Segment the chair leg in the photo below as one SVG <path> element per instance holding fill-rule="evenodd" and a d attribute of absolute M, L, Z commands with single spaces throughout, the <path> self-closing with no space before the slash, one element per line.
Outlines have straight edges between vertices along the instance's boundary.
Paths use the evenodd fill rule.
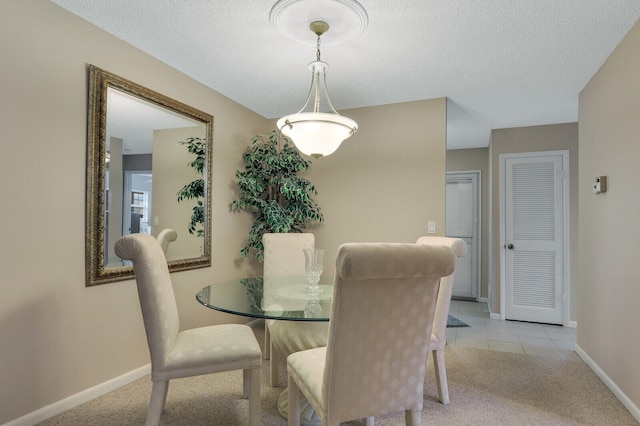
<path fill-rule="evenodd" d="M 270 362 L 269 360 L 270 368 L 270 387 L 277 387 L 279 383 L 279 373 L 280 357 L 280 353 L 276 347 L 272 343 L 270 353 Z"/>
<path fill-rule="evenodd" d="M 271 341 L 269 328 L 267 322 L 269 320 L 265 320 L 264 331 L 264 345 L 263 358 L 264 360 L 268 360 L 270 359 L 271 345 Z"/>
<path fill-rule="evenodd" d="M 448 384 L 447 380 L 445 358 L 444 349 L 432 350 L 437 387 L 440 401 L 444 404 L 449 404 L 449 399 Z"/>
<path fill-rule="evenodd" d="M 300 426 L 300 418 L 301 414 L 300 409 L 300 390 L 298 386 L 291 376 L 288 376 L 288 426 Z"/>
<path fill-rule="evenodd" d="M 250 398 L 251 394 L 251 374 L 252 370 L 250 369 L 243 369 L 243 395 L 244 399 L 246 399 Z"/>
<path fill-rule="evenodd" d="M 250 387 L 249 396 L 249 426 L 260 426 L 261 408 L 260 383 L 261 375 L 261 368 L 256 368 L 249 370 L 244 370 L 249 376 Z"/>
<path fill-rule="evenodd" d="M 421 426 L 421 411 L 419 410 L 406 410 L 405 413 L 405 422 L 406 426 Z"/>
<path fill-rule="evenodd" d="M 169 385 L 169 380 L 165 380 L 163 381 L 154 381 L 152 387 L 152 391 L 149 405 L 145 423 L 145 426 L 157 426 L 160 421 L 160 417 L 164 409 Z"/>

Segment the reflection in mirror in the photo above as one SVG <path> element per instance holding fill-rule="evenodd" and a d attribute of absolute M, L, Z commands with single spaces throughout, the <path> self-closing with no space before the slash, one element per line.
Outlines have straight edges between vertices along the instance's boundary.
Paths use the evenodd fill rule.
<path fill-rule="evenodd" d="M 213 118 L 209 115 L 93 66 L 89 68 L 89 113 L 87 195 L 87 286 L 128 279 L 134 276 L 129 263 L 118 258 L 113 249 L 115 242 L 120 236 L 132 233 L 146 233 L 156 236 L 165 228 L 176 230 L 177 237 L 169 246 L 166 253 L 170 271 L 174 271 L 210 266 L 210 190 L 212 135 Z M 178 200 L 182 188 L 196 181 L 204 191 L 191 198 Z M 188 149 L 196 140 L 203 148 L 201 157 Z M 203 213 L 197 215 L 197 229 L 194 228 L 192 216 L 196 210 Z M 200 170 L 196 164 L 204 164 Z"/>

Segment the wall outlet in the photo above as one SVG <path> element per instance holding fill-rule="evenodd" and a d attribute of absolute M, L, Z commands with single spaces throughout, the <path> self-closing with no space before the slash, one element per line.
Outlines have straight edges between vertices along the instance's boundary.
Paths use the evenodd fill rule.
<path fill-rule="evenodd" d="M 430 234 L 434 234 L 436 231 L 436 226 L 435 222 L 428 222 L 428 231 L 426 231 Z"/>

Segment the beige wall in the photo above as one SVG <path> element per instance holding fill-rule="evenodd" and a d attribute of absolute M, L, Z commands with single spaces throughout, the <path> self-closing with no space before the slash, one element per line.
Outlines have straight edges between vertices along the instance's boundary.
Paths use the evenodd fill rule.
<path fill-rule="evenodd" d="M 267 132 L 274 124 L 168 66 L 83 21 L 46 0 L 0 1 L 0 51 L 2 74 L 0 81 L 0 179 L 0 234 L 3 238 L 0 247 L 0 384 L 0 425 L 148 364 L 149 359 L 134 281 L 85 288 L 85 165 L 87 129 L 87 64 L 92 64 L 213 115 L 212 267 L 172 274 L 182 328 L 244 319 L 206 309 L 195 302 L 194 294 L 200 287 L 215 281 L 259 273 L 261 265 L 238 256 L 251 223 L 251 215 L 228 211 L 234 195 L 234 173 L 242 166 L 241 154 L 255 134 Z M 427 221 L 437 221 L 440 231 L 444 229 L 444 198 L 446 103 L 443 99 L 344 111 L 359 122 L 361 130 L 332 157 L 315 161 L 309 175 L 320 192 L 319 200 L 327 221 L 317 229 L 318 244 L 327 247 L 330 260 L 338 244 L 345 241 L 413 241 L 425 232 Z"/>
<path fill-rule="evenodd" d="M 640 323 L 640 263 L 638 259 L 640 252 L 640 222 L 637 215 L 640 210 L 639 169 L 640 147 L 640 22 L 636 24 L 606 62 L 581 92 L 579 99 L 580 166 L 579 195 L 580 220 L 579 231 L 580 246 L 578 327 L 578 345 L 602 371 L 635 405 L 635 417 L 640 420 L 640 340 L 637 336 Z M 607 175 L 607 193 L 592 194 L 592 186 L 595 176 Z"/>
<path fill-rule="evenodd" d="M 474 149 L 469 149 L 447 150 L 446 169 L 447 172 L 460 171 L 480 171 L 481 179 L 481 227 L 480 231 L 481 239 L 481 285 L 480 298 L 488 298 L 489 274 L 489 182 L 489 148 L 476 148 Z"/>
<path fill-rule="evenodd" d="M 577 277 L 578 247 L 578 123 L 572 123 L 492 130 L 489 152 L 490 159 L 491 189 L 491 247 L 492 275 L 489 279 L 490 285 L 490 308 L 492 313 L 500 313 L 500 252 L 503 248 L 500 243 L 501 232 L 500 227 L 500 154 L 563 150 L 569 150 L 570 189 L 569 200 L 570 227 L 569 231 L 570 271 L 574 271 L 570 276 L 570 311 L 569 316 L 571 321 L 576 321 L 577 289 L 578 282 Z"/>

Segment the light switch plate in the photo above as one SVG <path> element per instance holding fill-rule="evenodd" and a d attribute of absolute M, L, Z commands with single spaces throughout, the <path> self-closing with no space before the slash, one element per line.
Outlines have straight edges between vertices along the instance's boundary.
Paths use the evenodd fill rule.
<path fill-rule="evenodd" d="M 428 222 L 428 233 L 431 234 L 435 233 L 436 231 L 436 226 L 435 222 Z"/>

